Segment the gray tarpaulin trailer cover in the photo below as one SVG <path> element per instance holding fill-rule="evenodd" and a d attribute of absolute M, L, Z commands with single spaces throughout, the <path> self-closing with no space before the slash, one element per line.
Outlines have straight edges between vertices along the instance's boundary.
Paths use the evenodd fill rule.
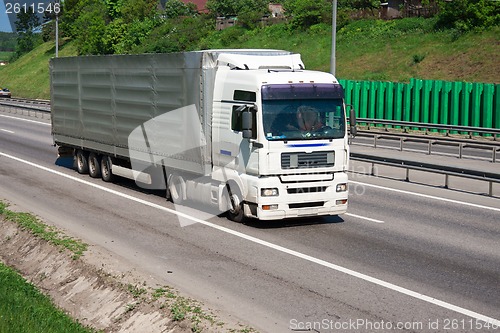
<path fill-rule="evenodd" d="M 291 54 L 286 51 L 262 50 L 215 50 L 207 51 L 163 54 L 91 56 L 56 58 L 51 59 L 50 64 L 52 119 L 52 132 L 55 144 L 101 152 L 117 157 L 139 159 L 151 164 L 153 154 L 155 163 L 161 160 L 169 162 L 170 166 L 205 175 L 210 173 L 211 163 L 211 117 L 217 58 L 222 53 L 236 53 L 266 55 Z M 148 136 L 158 138 L 155 148 L 149 145 Z M 129 140 L 134 131 L 140 134 L 141 140 Z M 168 113 L 168 117 L 159 117 Z M 161 139 L 161 149 L 158 143 Z"/>

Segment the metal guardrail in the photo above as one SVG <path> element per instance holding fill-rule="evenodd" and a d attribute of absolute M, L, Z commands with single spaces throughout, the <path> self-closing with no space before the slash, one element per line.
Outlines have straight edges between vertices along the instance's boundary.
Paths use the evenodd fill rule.
<path fill-rule="evenodd" d="M 427 154 L 431 156 L 433 146 L 456 146 L 458 150 L 457 158 L 462 158 L 464 149 L 467 148 L 491 151 L 491 160 L 494 164 L 497 160 L 497 152 L 500 152 L 500 140 L 496 140 L 496 136 L 500 134 L 500 129 L 486 128 L 479 128 L 462 126 L 444 125 L 437 125 L 425 123 L 416 123 L 401 121 L 393 121 L 361 118 L 363 119 L 358 119 L 358 123 L 363 123 L 377 125 L 382 125 L 385 127 L 373 127 L 377 130 L 370 130 L 370 125 L 367 130 L 358 129 L 358 137 L 373 137 L 373 148 L 377 148 L 379 139 L 392 140 L 399 140 L 399 150 L 403 152 L 403 146 L 405 142 L 416 143 L 423 143 L 427 144 Z M 469 133 L 469 138 L 457 137 L 450 137 L 450 132 L 462 132 Z M 488 139 L 483 137 L 472 139 L 472 133 L 482 133 L 492 136 Z M 425 134 L 408 133 L 408 129 L 416 129 L 426 129 Z M 429 133 L 428 129 L 433 129 L 442 131 L 446 131 L 446 136 L 438 134 L 442 133 Z M 397 128 L 405 132 L 390 132 L 387 126 L 391 126 L 391 129 Z"/>
<path fill-rule="evenodd" d="M 34 115 L 37 119 L 40 113 L 41 115 L 42 120 L 45 116 L 45 115 L 49 115 L 50 117 L 50 109 L 45 108 L 41 108 L 30 105 L 22 105 L 10 103 L 2 101 L 0 101 L 0 108 L 7 112 L 17 114 L 19 114 L 19 110 L 21 114 L 25 114 L 25 111 L 29 117 Z"/>
<path fill-rule="evenodd" d="M 500 173 L 483 172 L 478 170 L 468 169 L 421 162 L 415 161 L 384 157 L 373 155 L 351 152 L 350 156 L 352 160 L 371 163 L 372 165 L 371 175 L 376 176 L 374 169 L 374 165 L 376 164 L 402 168 L 406 168 L 406 181 L 410 181 L 410 170 L 414 170 L 435 173 L 445 175 L 445 182 L 444 187 L 448 189 L 449 181 L 449 177 L 453 176 L 489 182 L 489 190 L 488 195 L 493 197 L 493 183 L 500 183 Z"/>
<path fill-rule="evenodd" d="M 445 135 L 447 136 L 450 135 L 450 132 L 460 132 L 469 133 L 469 137 L 473 137 L 472 133 L 480 133 L 493 136 L 493 140 L 497 140 L 497 136 L 500 136 L 500 129 L 492 128 L 475 127 L 452 125 L 433 124 L 427 123 L 414 122 L 402 121 L 384 120 L 365 118 L 358 118 L 357 120 L 358 124 L 361 123 L 396 127 L 400 127 L 404 130 L 418 128 L 416 129 L 435 130 L 446 131 Z"/>

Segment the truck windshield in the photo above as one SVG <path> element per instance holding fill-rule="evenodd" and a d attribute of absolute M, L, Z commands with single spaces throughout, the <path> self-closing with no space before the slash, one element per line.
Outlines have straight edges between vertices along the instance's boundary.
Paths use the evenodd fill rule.
<path fill-rule="evenodd" d="M 275 99 L 263 100 L 262 110 L 264 131 L 267 140 L 272 141 L 330 139 L 344 138 L 345 134 L 345 120 L 343 102 L 339 97 L 332 99 Z"/>

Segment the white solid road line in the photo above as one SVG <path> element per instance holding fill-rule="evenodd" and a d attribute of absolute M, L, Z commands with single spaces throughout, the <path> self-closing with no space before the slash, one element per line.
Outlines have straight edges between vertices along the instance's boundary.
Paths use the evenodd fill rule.
<path fill-rule="evenodd" d="M 389 191 L 405 194 L 421 197 L 429 199 L 442 201 L 457 204 L 483 209 L 496 211 L 500 212 L 500 208 L 493 207 L 476 204 L 440 197 L 429 195 L 402 190 L 391 188 L 386 187 L 378 185 L 369 184 L 355 181 L 349 181 L 350 183 L 357 184 L 363 186 L 371 187 L 384 190 Z"/>
<path fill-rule="evenodd" d="M 345 215 L 357 218 L 362 219 L 373 222 L 382 224 L 386 222 L 379 220 L 362 216 L 350 213 L 346 213 L 343 215 Z"/>
<path fill-rule="evenodd" d="M 10 134 L 14 134 L 15 132 L 8 130 L 4 129 L 0 129 L 0 131 L 5 132 Z"/>
<path fill-rule="evenodd" d="M 290 255 L 349 275 L 377 285 L 438 306 L 485 322 L 495 327 L 500 327 L 500 320 L 480 314 L 476 312 L 451 304 L 437 299 L 393 284 L 347 268 L 316 258 L 251 236 L 216 224 L 199 219 L 190 216 L 156 204 L 95 184 L 37 164 L 0 152 L 0 156 L 8 158 L 31 166 L 72 180 L 104 191 L 160 210 L 179 216 L 232 235 Z"/>

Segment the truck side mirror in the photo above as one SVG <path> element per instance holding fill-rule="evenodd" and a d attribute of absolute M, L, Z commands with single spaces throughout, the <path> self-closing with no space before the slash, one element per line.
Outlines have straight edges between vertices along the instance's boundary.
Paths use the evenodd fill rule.
<path fill-rule="evenodd" d="M 251 107 L 246 107 L 242 112 L 241 117 L 242 115 L 242 134 L 243 138 L 249 139 L 254 138 L 254 132 L 253 134 L 254 128 L 253 129 L 254 119 L 254 109 Z"/>
<path fill-rule="evenodd" d="M 356 117 L 354 107 L 353 109 L 352 105 L 348 105 L 350 106 L 349 118 L 350 132 L 352 136 L 353 137 L 357 135 Z"/>

